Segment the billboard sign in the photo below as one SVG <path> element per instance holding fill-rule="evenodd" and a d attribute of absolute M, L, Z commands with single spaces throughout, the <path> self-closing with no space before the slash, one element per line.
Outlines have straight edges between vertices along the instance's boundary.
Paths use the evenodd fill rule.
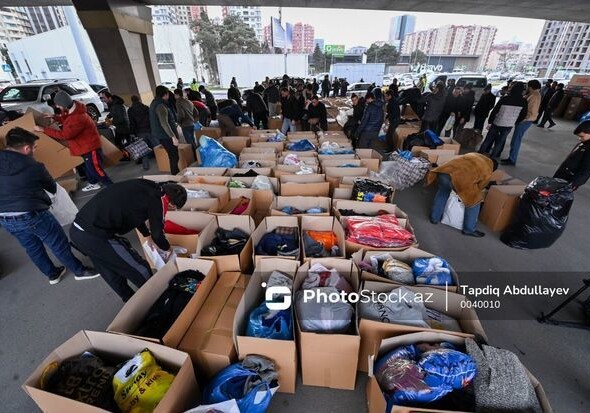
<path fill-rule="evenodd" d="M 293 48 L 293 25 L 290 23 L 286 23 L 285 38 L 285 49 L 292 50 Z"/>
<path fill-rule="evenodd" d="M 282 26 L 280 20 L 276 18 L 271 18 L 271 23 L 272 43 L 272 47 L 284 49 L 285 47 L 286 34 Z"/>
<path fill-rule="evenodd" d="M 345 53 L 345 46 L 343 45 L 325 45 L 324 52 L 328 55 L 339 56 L 343 56 Z"/>

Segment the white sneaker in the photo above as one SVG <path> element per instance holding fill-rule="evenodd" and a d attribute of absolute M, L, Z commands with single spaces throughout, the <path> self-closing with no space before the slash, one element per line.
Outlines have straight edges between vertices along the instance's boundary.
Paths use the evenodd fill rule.
<path fill-rule="evenodd" d="M 98 184 L 89 184 L 87 185 L 80 190 L 83 192 L 87 192 L 97 190 L 101 188 L 102 187 Z"/>

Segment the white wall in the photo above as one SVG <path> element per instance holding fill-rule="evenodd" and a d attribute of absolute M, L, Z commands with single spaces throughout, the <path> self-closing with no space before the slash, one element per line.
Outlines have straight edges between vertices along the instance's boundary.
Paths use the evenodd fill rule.
<path fill-rule="evenodd" d="M 360 82 L 361 78 L 366 83 L 374 83 L 377 85 L 383 85 L 383 77 L 385 70 L 385 63 L 371 63 L 367 64 L 353 63 L 338 63 L 331 65 L 330 77 L 346 78 L 349 83 Z"/>
<path fill-rule="evenodd" d="M 37 79 L 53 79 L 76 78 L 87 81 L 88 79 L 69 27 L 65 26 L 61 28 L 25 38 L 8 44 L 8 50 L 14 66 L 17 61 L 20 72 L 17 70 L 20 80 L 24 82 Z M 66 57 L 70 70 L 65 72 L 51 72 L 45 59 L 62 56 Z M 100 82 L 106 83 L 97 58 L 88 36 L 84 31 L 83 42 L 90 52 L 91 58 Z"/>
<path fill-rule="evenodd" d="M 272 77 L 282 77 L 285 73 L 292 77 L 300 77 L 304 78 L 308 76 L 308 54 L 288 54 L 285 63 L 285 55 L 281 54 L 217 54 L 217 61 L 219 72 L 219 78 L 222 87 L 229 87 L 231 80 L 234 75 L 240 88 L 249 88 L 253 87 L 255 81 L 263 81 L 266 76 Z"/>
<path fill-rule="evenodd" d="M 191 45 L 191 38 L 192 34 L 187 26 L 183 25 L 153 25 L 154 33 L 153 37 L 156 53 L 169 53 L 173 54 L 174 63 L 175 69 L 159 69 L 160 76 L 162 82 L 171 82 L 176 84 L 178 77 L 182 78 L 185 83 L 190 83 L 193 77 L 197 77 L 194 65 L 193 48 Z"/>

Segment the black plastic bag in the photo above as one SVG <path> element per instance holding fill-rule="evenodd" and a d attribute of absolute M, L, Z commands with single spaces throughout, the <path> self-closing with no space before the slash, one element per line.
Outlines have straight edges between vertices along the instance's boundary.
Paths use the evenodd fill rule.
<path fill-rule="evenodd" d="M 410 135 L 404 140 L 403 145 L 403 150 L 407 150 L 411 151 L 414 146 L 423 146 L 427 147 L 431 149 L 435 149 L 444 143 L 438 136 L 435 132 L 428 130 L 426 131 Z"/>
<path fill-rule="evenodd" d="M 512 224 L 501 236 L 501 241 L 512 248 L 525 249 L 537 249 L 550 247 L 561 235 L 566 227 L 569 212 L 574 198 L 573 191 L 569 183 L 561 179 L 546 177 L 538 177 L 527 186 L 519 204 L 515 218 Z"/>

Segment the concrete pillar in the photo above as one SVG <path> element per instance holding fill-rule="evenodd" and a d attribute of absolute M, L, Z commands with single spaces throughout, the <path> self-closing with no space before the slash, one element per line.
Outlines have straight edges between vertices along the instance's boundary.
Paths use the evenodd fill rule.
<path fill-rule="evenodd" d="M 81 21 L 89 36 L 99 60 L 110 91 L 120 96 L 129 104 L 131 95 L 139 95 L 144 103 L 149 104 L 156 86 L 160 83 L 160 79 L 157 67 L 151 18 L 151 8 L 126 0 L 72 0 Z"/>

